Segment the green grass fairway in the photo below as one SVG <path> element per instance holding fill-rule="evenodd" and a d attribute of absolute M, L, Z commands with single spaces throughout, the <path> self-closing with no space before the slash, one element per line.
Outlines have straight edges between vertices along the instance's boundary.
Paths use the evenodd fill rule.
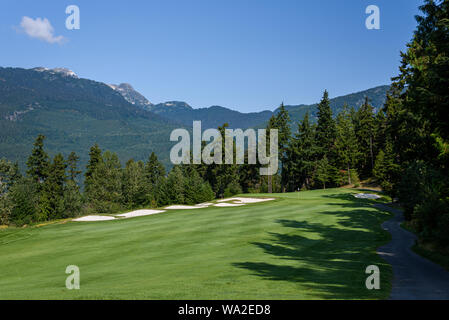
<path fill-rule="evenodd" d="M 379 225 L 391 215 L 372 207 L 373 201 L 356 199 L 350 194 L 357 191 L 348 189 L 331 189 L 294 193 L 268 195 L 279 198 L 275 201 L 237 207 L 178 210 L 150 216 L 114 221 L 61 223 L 40 227 L 0 230 L 0 299 L 374 299 L 387 298 L 390 292 L 392 272 L 390 266 L 376 254 L 376 248 L 390 240 L 389 234 Z M 378 265 L 381 273 L 381 290 L 367 290 L 365 286 L 365 270 L 368 265 Z M 81 275 L 81 290 L 69 290 L 65 288 L 67 265 L 78 265 Z"/>

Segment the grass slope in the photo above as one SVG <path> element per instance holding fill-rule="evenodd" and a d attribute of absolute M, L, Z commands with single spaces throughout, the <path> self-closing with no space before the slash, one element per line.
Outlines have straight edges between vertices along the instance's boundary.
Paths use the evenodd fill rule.
<path fill-rule="evenodd" d="M 389 234 L 381 229 L 380 224 L 391 216 L 371 206 L 372 201 L 355 199 L 349 189 L 332 189 L 286 194 L 275 194 L 277 201 L 236 207 L 170 211 L 156 215 L 116 221 L 94 222 L 71 222 L 34 228 L 0 230 L 0 299 L 370 299 L 387 298 L 390 291 L 391 267 L 376 254 L 376 248 L 389 240 Z M 381 290 L 366 290 L 365 285 L 365 267 L 373 264 L 379 266 L 381 274 Z M 68 265 L 78 265 L 81 273 L 81 290 L 67 290 L 65 286 L 65 270 Z"/>

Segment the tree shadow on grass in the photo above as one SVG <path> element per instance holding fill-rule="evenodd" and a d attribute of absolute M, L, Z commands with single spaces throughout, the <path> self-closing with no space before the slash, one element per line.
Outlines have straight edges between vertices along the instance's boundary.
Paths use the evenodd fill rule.
<path fill-rule="evenodd" d="M 251 243 L 264 251 L 268 255 L 266 261 L 276 261 L 275 263 L 261 262 L 247 262 L 235 263 L 234 266 L 250 270 L 253 274 L 268 280 L 298 283 L 299 290 L 313 291 L 310 296 L 327 299 L 369 299 L 384 298 L 388 296 L 389 285 L 381 286 L 381 290 L 369 290 L 364 286 L 367 275 L 365 271 L 367 266 L 375 264 L 381 269 L 381 282 L 389 280 L 390 266 L 376 254 L 376 248 L 388 241 L 388 234 L 381 229 L 380 224 L 383 220 L 382 213 L 372 208 L 368 210 L 365 206 L 365 202 L 358 199 L 349 198 L 344 195 L 334 196 L 347 201 L 337 204 L 342 208 L 341 212 L 331 210 L 318 213 L 338 216 L 338 223 L 330 225 L 294 220 L 277 220 L 276 222 L 286 228 L 286 233 L 269 233 L 271 241 L 265 243 L 261 242 Z"/>

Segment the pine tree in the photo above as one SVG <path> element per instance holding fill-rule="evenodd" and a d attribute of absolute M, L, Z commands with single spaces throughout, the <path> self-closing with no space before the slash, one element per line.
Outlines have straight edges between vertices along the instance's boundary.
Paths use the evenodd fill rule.
<path fill-rule="evenodd" d="M 330 102 L 327 90 L 325 90 L 323 96 L 323 97 L 318 106 L 318 118 L 316 130 L 316 144 L 318 148 L 318 159 L 320 159 L 322 165 L 326 162 L 327 170 L 327 174 L 326 172 L 327 180 L 325 181 L 335 185 L 339 185 L 339 173 L 336 167 L 337 163 L 337 158 L 335 144 L 337 134 L 336 131 L 336 125 L 332 114 L 332 110 L 330 106 Z M 324 177 L 324 174 L 320 175 Z"/>
<path fill-rule="evenodd" d="M 123 175 L 123 202 L 127 207 L 132 208 L 139 206 L 145 205 L 149 201 L 148 196 L 148 192 L 149 186 L 145 174 L 145 164 L 141 161 L 136 162 L 132 159 L 126 163 Z"/>
<path fill-rule="evenodd" d="M 309 113 L 307 112 L 303 120 L 298 125 L 297 132 L 291 140 L 288 153 L 289 157 L 288 163 L 290 164 L 289 175 L 289 183 L 291 192 L 302 188 L 310 189 L 312 185 L 312 179 L 316 166 L 318 151 L 315 141 L 315 128 L 310 124 L 309 117 Z"/>
<path fill-rule="evenodd" d="M 351 177 L 351 168 L 354 168 L 357 159 L 359 155 L 357 140 L 355 132 L 351 118 L 351 114 L 349 110 L 347 105 L 344 105 L 343 109 L 338 115 L 336 121 L 337 136 L 336 141 L 336 148 L 337 156 L 339 167 L 347 169 L 348 180 L 348 184 L 351 185 L 352 184 Z"/>
<path fill-rule="evenodd" d="M 85 185 L 86 193 L 89 194 L 90 190 L 91 183 L 92 183 L 91 179 L 93 175 L 98 167 L 103 161 L 102 155 L 102 151 L 101 150 L 97 144 L 96 144 L 90 148 L 89 157 L 89 161 L 86 167 L 85 178 Z"/>
<path fill-rule="evenodd" d="M 331 172 L 330 174 L 331 167 L 328 160 L 326 156 L 325 156 L 320 160 L 318 161 L 317 166 L 315 177 L 316 180 L 320 182 L 323 187 L 323 189 L 326 189 L 326 183 L 328 183 L 331 179 Z"/>
<path fill-rule="evenodd" d="M 113 153 L 109 151 L 105 151 L 102 156 L 102 161 L 99 161 L 89 180 L 88 200 L 93 206 L 97 212 L 111 213 L 121 209 L 122 193 L 122 168 L 119 160 L 117 154 Z"/>
<path fill-rule="evenodd" d="M 320 150 L 320 156 L 329 158 L 329 157 L 333 158 L 334 145 L 336 136 L 336 129 L 335 122 L 332 116 L 332 109 L 331 111 L 329 96 L 327 90 L 325 90 L 322 99 L 318 105 L 318 118 L 316 130 L 316 143 Z"/>
<path fill-rule="evenodd" d="M 288 159 L 287 155 L 289 142 L 291 136 L 290 121 L 290 117 L 288 112 L 285 108 L 283 103 L 282 103 L 276 115 L 275 122 L 275 126 L 278 130 L 278 141 L 279 155 L 281 178 L 281 188 L 282 192 L 285 192 L 285 188 L 287 184 L 288 178 Z"/>
<path fill-rule="evenodd" d="M 185 203 L 184 191 L 186 182 L 182 171 L 179 166 L 174 166 L 168 175 L 166 187 L 166 191 L 168 195 L 169 203 L 176 204 L 181 204 Z"/>
<path fill-rule="evenodd" d="M 77 178 L 77 177 L 81 172 L 82 171 L 78 170 L 77 165 L 80 158 L 77 156 L 75 152 L 71 152 L 67 159 L 68 171 L 68 176 L 70 180 L 75 182 Z"/>
<path fill-rule="evenodd" d="M 47 219 L 51 219 L 60 218 L 63 216 L 64 207 L 63 203 L 64 199 L 64 192 L 65 184 L 67 180 L 66 171 L 67 165 L 62 155 L 59 152 L 54 158 L 52 162 L 49 167 L 49 174 L 45 182 L 42 192 L 40 200 L 41 213 L 41 217 L 47 216 Z"/>
<path fill-rule="evenodd" d="M 368 177 L 372 174 L 372 170 L 374 165 L 374 141 L 375 137 L 374 133 L 375 127 L 375 120 L 374 111 L 373 107 L 369 103 L 367 96 L 364 103 L 357 112 L 355 129 L 358 141 L 359 149 L 361 153 L 361 159 L 359 168 L 361 173 L 364 177 Z"/>
<path fill-rule="evenodd" d="M 45 136 L 39 134 L 33 145 L 34 147 L 31 154 L 28 159 L 26 164 L 28 168 L 27 173 L 32 179 L 40 185 L 43 183 L 48 176 L 49 166 L 49 158 L 47 154 L 44 149 L 44 144 Z"/>
<path fill-rule="evenodd" d="M 153 185 L 157 182 L 159 178 L 165 176 L 165 169 L 163 165 L 159 162 L 157 157 L 154 152 L 152 152 L 145 166 L 145 171 L 148 179 L 151 184 L 152 185 Z"/>

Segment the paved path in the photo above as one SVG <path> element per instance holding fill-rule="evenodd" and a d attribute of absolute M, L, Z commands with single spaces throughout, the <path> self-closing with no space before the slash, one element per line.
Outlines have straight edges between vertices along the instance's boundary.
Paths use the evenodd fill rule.
<path fill-rule="evenodd" d="M 408 300 L 421 299 L 425 300 L 434 299 L 449 299 L 449 273 L 438 265 L 414 253 L 411 249 L 417 237 L 399 226 L 403 219 L 403 215 L 401 211 L 378 203 L 377 207 L 391 212 L 395 214 L 394 218 L 387 221 L 382 224 L 383 228 L 391 233 L 392 237 L 392 241 L 386 245 L 377 249 L 378 253 L 388 261 L 392 266 L 394 275 L 390 299 L 397 300 Z"/>

